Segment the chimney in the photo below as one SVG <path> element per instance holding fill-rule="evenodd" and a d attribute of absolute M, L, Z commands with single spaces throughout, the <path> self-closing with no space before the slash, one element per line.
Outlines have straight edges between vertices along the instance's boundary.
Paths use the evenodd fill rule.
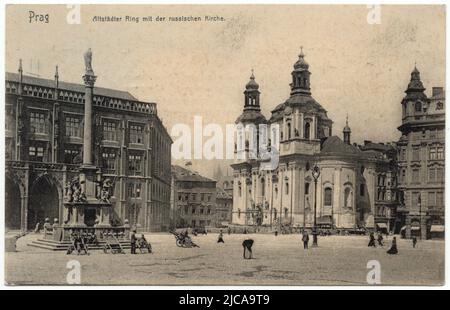
<path fill-rule="evenodd" d="M 436 96 L 443 93 L 443 87 L 432 87 L 432 96 Z"/>

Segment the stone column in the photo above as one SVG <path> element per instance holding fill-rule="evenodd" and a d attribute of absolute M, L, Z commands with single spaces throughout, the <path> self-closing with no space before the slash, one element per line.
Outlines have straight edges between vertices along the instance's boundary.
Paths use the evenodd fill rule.
<path fill-rule="evenodd" d="M 97 77 L 91 72 L 86 72 L 83 78 L 85 85 L 85 95 L 84 118 L 84 122 L 83 145 L 83 166 L 93 166 L 92 141 L 92 118 L 93 112 L 92 108 L 93 94 L 93 90 L 95 82 Z"/>

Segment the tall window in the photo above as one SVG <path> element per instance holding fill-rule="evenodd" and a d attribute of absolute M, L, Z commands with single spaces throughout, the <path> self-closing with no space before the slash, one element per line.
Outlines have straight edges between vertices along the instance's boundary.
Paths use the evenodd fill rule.
<path fill-rule="evenodd" d="M 76 137 L 81 138 L 82 136 L 82 132 L 81 119 L 78 117 L 75 117 L 69 116 L 65 118 L 66 134 L 67 137 Z"/>
<path fill-rule="evenodd" d="M 431 182 L 440 182 L 444 181 L 444 168 L 440 166 L 432 166 L 428 168 L 428 180 Z"/>
<path fill-rule="evenodd" d="M 325 187 L 324 196 L 324 205 L 327 206 L 331 206 L 332 204 L 332 189 L 328 187 L 326 189 Z"/>
<path fill-rule="evenodd" d="M 444 148 L 442 146 L 438 146 L 437 149 L 437 159 L 444 159 Z"/>
<path fill-rule="evenodd" d="M 64 152 L 64 162 L 68 164 L 75 164 L 76 162 L 76 158 L 80 153 L 80 149 L 75 147 L 65 147 Z"/>
<path fill-rule="evenodd" d="M 434 147 L 430 147 L 429 152 L 429 159 L 431 160 L 435 160 L 436 158 L 436 148 Z"/>
<path fill-rule="evenodd" d="M 142 125 L 132 124 L 134 125 L 130 125 L 130 142 L 133 143 L 139 144 L 143 144 L 143 127 Z"/>
<path fill-rule="evenodd" d="M 413 151 L 413 160 L 415 161 L 419 161 L 420 159 L 420 149 L 418 148 L 414 148 Z"/>
<path fill-rule="evenodd" d="M 309 193 L 310 183 L 305 183 L 305 195 L 309 195 Z"/>
<path fill-rule="evenodd" d="M 128 160 L 129 173 L 132 175 L 142 175 L 143 157 L 142 155 L 138 154 L 130 154 Z"/>
<path fill-rule="evenodd" d="M 102 154 L 103 168 L 105 173 L 108 174 L 115 174 L 116 172 L 116 154 L 114 150 L 111 150 L 105 149 Z"/>
<path fill-rule="evenodd" d="M 127 189 L 127 196 L 131 198 L 140 198 L 141 196 L 141 183 L 129 183 Z"/>
<path fill-rule="evenodd" d="M 109 141 L 117 141 L 118 139 L 117 126 L 117 122 L 109 120 L 104 120 L 103 123 L 103 139 Z"/>
<path fill-rule="evenodd" d="M 421 112 L 422 110 L 422 106 L 421 102 L 416 102 L 415 105 L 415 111 L 417 112 Z"/>
<path fill-rule="evenodd" d="M 46 128 L 45 123 L 45 113 L 43 112 L 31 112 L 30 115 L 30 126 L 31 132 L 36 133 L 45 133 Z"/>
<path fill-rule="evenodd" d="M 419 168 L 416 168 L 412 169 L 412 183 L 420 183 L 420 170 Z"/>
<path fill-rule="evenodd" d="M 41 146 L 30 146 L 29 149 L 29 160 L 32 161 L 37 161 L 41 162 L 43 161 L 44 153 L 44 148 Z"/>
<path fill-rule="evenodd" d="M 444 206 L 444 197 L 443 192 L 437 192 L 436 195 L 436 205 L 439 206 Z"/>
<path fill-rule="evenodd" d="M 309 141 L 310 137 L 310 123 L 308 122 L 306 122 L 304 126 L 304 139 L 308 139 Z"/>
<path fill-rule="evenodd" d="M 290 141 L 291 137 L 291 124 L 289 123 L 287 123 L 288 138 Z"/>
<path fill-rule="evenodd" d="M 428 206 L 436 206 L 436 193 L 434 192 L 429 192 L 428 195 Z"/>
<path fill-rule="evenodd" d="M 407 149 L 403 148 L 401 150 L 401 160 L 404 160 L 402 161 L 406 160 L 406 150 Z"/>

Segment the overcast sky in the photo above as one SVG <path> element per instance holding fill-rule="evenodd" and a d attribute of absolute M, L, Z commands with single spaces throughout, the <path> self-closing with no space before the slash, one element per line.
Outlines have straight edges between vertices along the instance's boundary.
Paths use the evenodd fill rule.
<path fill-rule="evenodd" d="M 328 112 L 328 116 L 334 121 L 332 134 L 341 136 L 347 112 L 353 141 L 361 144 L 363 140 L 382 141 L 395 141 L 400 137 L 397 128 L 401 120 L 401 101 L 416 61 L 428 95 L 432 86 L 445 86 L 445 6 L 381 6 L 381 24 L 369 24 L 366 17 L 370 10 L 365 6 L 168 6 L 81 6 L 81 25 L 69 25 L 66 21 L 67 8 L 63 6 L 9 6 L 6 12 L 6 70 L 17 72 L 19 58 L 23 59 L 24 71 L 36 73 L 39 60 L 39 76 L 53 79 L 55 64 L 59 65 L 60 80 L 81 83 L 84 69 L 83 53 L 90 46 L 93 52 L 93 69 L 98 77 L 96 85 L 129 91 L 141 100 L 157 102 L 159 114 L 170 132 L 172 125 L 182 122 L 192 126 L 194 114 L 202 116 L 205 123 L 232 124 L 243 109 L 243 91 L 253 68 L 261 91 L 261 103 L 264 114 L 269 118 L 271 109 L 288 98 L 290 90 L 291 72 L 302 45 L 310 66 L 312 95 Z M 221 22 L 142 22 L 142 16 L 191 16 L 217 15 L 226 18 Z M 92 23 L 92 16 L 140 16 L 140 23 Z M 50 13 L 50 23 L 28 23 L 30 9 L 36 13 Z M 194 168 L 206 172 L 213 164 L 194 162 Z"/>

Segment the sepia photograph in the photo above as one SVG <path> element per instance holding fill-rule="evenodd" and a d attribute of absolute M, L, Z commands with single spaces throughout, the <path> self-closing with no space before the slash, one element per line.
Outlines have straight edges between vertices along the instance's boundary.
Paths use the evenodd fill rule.
<path fill-rule="evenodd" d="M 190 287 L 315 286 L 445 286 L 445 164 L 446 6 L 442 4 L 421 5 L 263 4 L 9 4 L 5 6 L 3 138 L 3 186 L 4 286 L 186 286 Z M 268 304 L 269 295 L 230 296 L 229 303 Z M 189 303 L 189 296 L 178 303 Z M 212 307 L 215 301 L 204 299 Z"/>

